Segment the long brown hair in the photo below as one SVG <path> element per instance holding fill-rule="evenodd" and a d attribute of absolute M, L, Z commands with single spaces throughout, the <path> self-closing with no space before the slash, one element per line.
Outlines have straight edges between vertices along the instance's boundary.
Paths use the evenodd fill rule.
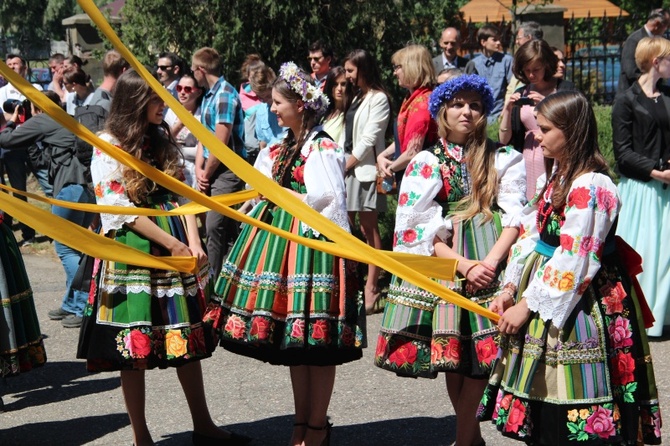
<path fill-rule="evenodd" d="M 593 110 L 585 96 L 577 91 L 560 91 L 547 97 L 536 106 L 537 115 L 541 115 L 563 133 L 565 138 L 565 144 L 562 156 L 555 175 L 561 181 L 556 181 L 553 187 L 552 204 L 555 209 L 560 209 L 565 205 L 568 192 L 572 183 L 578 176 L 590 172 L 597 172 L 609 174 L 609 166 L 599 149 L 598 141 L 597 124 Z M 546 184 L 541 194 L 547 189 Z M 547 177 L 551 173 L 547 171 Z"/>
<path fill-rule="evenodd" d="M 125 151 L 136 158 L 151 163 L 158 169 L 169 175 L 177 178 L 181 177 L 181 167 L 182 155 L 175 141 L 171 136 L 168 125 L 164 121 L 159 125 L 151 124 L 147 118 L 147 110 L 150 102 L 158 97 L 149 86 L 135 70 L 131 69 L 124 72 L 117 81 L 109 115 L 106 124 L 105 130 L 113 136 L 119 142 L 119 146 Z M 137 204 L 143 202 L 147 195 L 157 189 L 156 184 L 140 173 L 124 165 L 121 167 L 127 193 L 130 199 Z"/>
<path fill-rule="evenodd" d="M 480 213 L 484 213 L 484 221 L 490 221 L 493 217 L 492 208 L 498 192 L 498 175 L 495 165 L 495 144 L 488 143 L 486 127 L 487 123 L 487 115 L 483 113 L 475 124 L 474 130 L 470 133 L 464 146 L 464 155 L 472 186 L 469 195 L 463 198 L 456 206 L 455 218 L 462 220 L 467 220 Z M 438 131 L 439 136 L 447 140 L 451 130 L 447 121 L 447 109 L 452 101 L 443 104 L 437 117 Z"/>

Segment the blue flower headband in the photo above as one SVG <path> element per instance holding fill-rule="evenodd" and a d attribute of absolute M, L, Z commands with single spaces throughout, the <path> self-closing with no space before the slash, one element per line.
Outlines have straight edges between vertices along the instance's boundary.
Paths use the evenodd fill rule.
<path fill-rule="evenodd" d="M 279 77 L 285 81 L 293 91 L 299 95 L 304 104 L 305 108 L 310 109 L 320 115 L 324 113 L 329 105 L 329 100 L 318 87 L 307 81 L 301 76 L 302 70 L 293 62 L 287 62 L 281 65 L 279 72 Z"/>
<path fill-rule="evenodd" d="M 469 75 L 462 75 L 451 79 L 436 87 L 431 94 L 429 100 L 429 111 L 434 120 L 437 118 L 440 108 L 453 99 L 455 95 L 463 91 L 471 91 L 480 95 L 484 110 L 484 114 L 487 115 L 493 109 L 494 103 L 493 91 L 484 78 L 474 73 Z"/>

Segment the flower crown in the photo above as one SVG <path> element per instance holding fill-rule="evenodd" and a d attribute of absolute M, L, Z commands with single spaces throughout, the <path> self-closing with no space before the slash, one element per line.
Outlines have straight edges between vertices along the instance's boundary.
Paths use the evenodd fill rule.
<path fill-rule="evenodd" d="M 471 91 L 480 94 L 485 116 L 492 110 L 494 103 L 493 91 L 484 78 L 474 73 L 469 75 L 462 75 L 451 79 L 445 82 L 434 89 L 430 96 L 429 103 L 429 111 L 434 120 L 437 118 L 440 108 L 454 98 L 454 96 L 462 91 Z"/>
<path fill-rule="evenodd" d="M 324 114 L 329 105 L 329 100 L 318 87 L 309 82 L 303 77 L 304 73 L 294 62 L 287 62 L 281 65 L 279 72 L 279 77 L 285 81 L 294 92 L 300 95 L 305 107 L 317 113 L 317 115 Z"/>

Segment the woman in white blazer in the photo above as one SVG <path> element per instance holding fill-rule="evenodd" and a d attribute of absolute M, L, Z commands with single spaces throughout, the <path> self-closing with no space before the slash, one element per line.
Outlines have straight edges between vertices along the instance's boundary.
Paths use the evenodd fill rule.
<path fill-rule="evenodd" d="M 380 74 L 373 56 L 365 50 L 358 49 L 350 53 L 345 61 L 345 76 L 354 88 L 355 96 L 345 112 L 345 130 L 342 144 L 347 155 L 345 184 L 347 188 L 347 208 L 352 226 L 358 213 L 360 229 L 370 246 L 381 249 L 381 239 L 378 226 L 378 212 L 386 210 L 386 196 L 377 194 L 376 187 L 377 168 L 376 158 L 386 147 L 385 136 L 390 116 L 390 107 L 388 97 L 382 85 Z M 376 265 L 369 265 L 367 279 L 364 291 L 366 310 L 369 313 L 374 311 L 375 303 L 379 301 L 380 293 L 377 283 L 380 270 Z"/>

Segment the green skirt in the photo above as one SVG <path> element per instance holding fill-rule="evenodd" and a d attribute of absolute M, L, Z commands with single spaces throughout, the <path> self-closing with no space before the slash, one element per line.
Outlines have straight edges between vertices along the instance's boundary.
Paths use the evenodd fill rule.
<path fill-rule="evenodd" d="M 86 360 L 88 371 L 101 371 L 177 367 L 187 362 L 211 356 L 216 344 L 214 336 L 202 323 L 202 317 L 209 302 L 210 287 L 209 282 L 210 266 L 204 264 L 196 275 L 174 271 L 154 269 L 117 262 L 96 260 L 88 304 L 85 309 L 77 357 Z M 124 226 L 110 234 L 116 241 L 156 256 L 169 256 L 171 252 Z M 151 217 L 161 229 L 183 242 L 188 243 L 184 220 L 178 216 Z M 150 207 L 165 210 L 173 209 L 178 205 L 173 201 L 160 201 Z"/>
<path fill-rule="evenodd" d="M 212 297 L 219 303 L 211 305 L 205 320 L 219 332 L 222 346 L 228 350 L 274 364 L 287 365 L 335 365 L 360 359 L 365 342 L 364 336 L 365 312 L 357 294 L 358 286 L 355 262 L 324 253 L 287 240 L 247 224 L 243 229 L 224 264 Z M 263 200 L 252 211 L 251 216 L 279 228 L 295 234 L 301 234 L 301 222 L 287 212 Z M 325 240 L 322 235 L 316 238 L 310 229 L 304 237 Z"/>
<path fill-rule="evenodd" d="M 497 333 L 495 325 L 488 319 L 446 302 L 406 281 L 393 275 L 391 281 L 375 355 L 375 365 L 402 376 L 435 378 L 438 372 L 455 372 L 474 378 L 485 378 L 489 375 L 492 363 L 497 353 L 497 346 L 494 338 Z M 458 253 L 471 260 L 483 260 L 497 240 L 502 229 L 499 214 L 495 212 L 493 221 L 484 222 L 478 217 L 455 225 L 451 246 Z M 499 279 L 495 279 L 490 286 L 471 295 L 465 292 L 465 282 L 443 282 L 444 285 L 487 308 L 492 301 L 499 285 Z M 498 271 L 500 275 L 505 265 L 501 265 Z"/>
<path fill-rule="evenodd" d="M 0 301 L 2 307 L 0 313 L 0 377 L 13 376 L 32 370 L 32 368 L 43 365 L 47 359 L 34 303 L 32 290 L 28 278 L 22 256 L 10 227 L 6 224 L 0 221 Z"/>

